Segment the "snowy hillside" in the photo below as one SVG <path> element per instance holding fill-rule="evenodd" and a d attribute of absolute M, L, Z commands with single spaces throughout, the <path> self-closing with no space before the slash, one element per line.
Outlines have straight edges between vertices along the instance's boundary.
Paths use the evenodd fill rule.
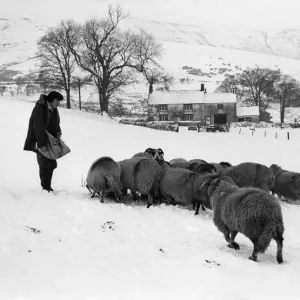
<path fill-rule="evenodd" d="M 241 27 L 235 27 L 212 25 L 188 25 L 133 18 L 126 18 L 121 24 L 122 29 L 143 30 L 154 35 L 164 46 L 164 51 L 161 63 L 166 70 L 174 75 L 178 83 L 185 78 L 189 89 L 199 88 L 199 82 L 208 82 L 208 91 L 214 90 L 218 83 L 224 79 L 225 74 L 233 74 L 247 67 L 253 67 L 257 65 L 264 67 L 279 68 L 284 72 L 300 79 L 300 64 L 298 51 L 299 37 L 299 30 L 293 29 L 271 32 L 246 29 Z M 35 18 L 15 18 L 0 18 L 0 69 L 13 70 L 25 73 L 36 67 L 35 53 L 36 49 L 36 42 L 40 36 L 44 34 L 49 25 L 43 19 Z M 182 86 L 176 86 L 173 88 L 182 88 Z"/>
<path fill-rule="evenodd" d="M 188 209 L 163 205 L 146 209 L 145 204 L 128 202 L 122 205 L 109 200 L 103 203 L 90 199 L 88 191 L 81 186 L 81 178 L 85 176 L 90 165 L 96 158 L 108 155 L 119 161 L 149 147 L 162 147 L 167 160 L 177 157 L 192 158 L 201 158 L 211 162 L 226 161 L 236 164 L 246 160 L 268 165 L 276 163 L 288 169 L 300 172 L 300 166 L 296 163 L 300 149 L 300 131 L 294 130 L 289 141 L 283 137 L 276 139 L 270 134 L 252 136 L 246 128 L 240 135 L 236 129 L 229 133 L 198 133 L 193 131 L 167 132 L 119 124 L 112 120 L 92 114 L 60 108 L 61 124 L 64 140 L 70 147 L 72 152 L 58 161 L 58 169 L 54 171 L 53 187 L 62 191 L 57 196 L 40 191 L 37 162 L 34 154 L 22 151 L 33 103 L 1 96 L 0 107 L 3 113 L 0 122 L 2 141 L 0 171 L 0 299 L 11 300 L 75 300 L 126 299 L 130 300 L 153 299 L 169 300 L 180 299 L 231 300 L 299 299 L 300 247 L 300 206 L 281 203 L 285 225 L 283 256 L 284 264 L 278 265 L 275 258 L 276 246 L 274 240 L 265 254 L 260 255 L 257 263 L 247 259 L 252 251 L 251 242 L 241 235 L 236 236 L 242 250 L 236 252 L 226 246 L 226 242 L 213 223 L 211 210 L 196 216 Z"/>

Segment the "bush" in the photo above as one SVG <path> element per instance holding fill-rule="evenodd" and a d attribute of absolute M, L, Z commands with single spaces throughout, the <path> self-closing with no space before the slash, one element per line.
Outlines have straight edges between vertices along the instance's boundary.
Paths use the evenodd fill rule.
<path fill-rule="evenodd" d="M 230 126 L 233 127 L 246 127 L 265 128 L 281 128 L 281 124 L 282 123 L 273 123 L 263 122 L 263 121 L 258 123 L 250 122 L 234 122 L 230 123 Z M 282 126 L 284 128 L 300 128 L 300 123 L 284 123 Z"/>
<path fill-rule="evenodd" d="M 171 121 L 152 121 L 148 122 L 146 119 L 140 118 L 131 119 L 127 118 L 123 118 L 119 120 L 119 123 L 125 124 L 129 124 L 139 126 L 146 127 L 158 130 L 171 131 L 176 131 L 176 127 L 175 122 Z"/>

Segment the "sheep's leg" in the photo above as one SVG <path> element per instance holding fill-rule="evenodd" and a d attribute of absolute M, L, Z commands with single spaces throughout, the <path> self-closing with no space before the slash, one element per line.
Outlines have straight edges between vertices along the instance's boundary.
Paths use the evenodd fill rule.
<path fill-rule="evenodd" d="M 238 233 L 238 231 L 233 231 L 235 230 L 231 231 L 231 239 L 233 242 L 236 237 Z"/>
<path fill-rule="evenodd" d="M 135 202 L 137 199 L 137 193 L 133 191 L 131 191 L 132 197 Z"/>
<path fill-rule="evenodd" d="M 274 238 L 277 244 L 277 253 L 276 258 L 278 263 L 281 264 L 283 261 L 282 253 L 283 245 L 283 238 L 281 234 L 277 234 L 276 238 L 275 236 Z"/>
<path fill-rule="evenodd" d="M 94 198 L 96 194 L 95 190 L 94 192 L 93 190 L 91 197 L 92 198 Z"/>
<path fill-rule="evenodd" d="M 228 232 L 224 233 L 225 240 L 230 244 L 226 245 L 230 248 L 233 248 L 234 250 L 238 250 L 240 249 L 239 245 L 235 242 L 234 242 L 230 236 L 230 232 L 228 229 Z"/>
<path fill-rule="evenodd" d="M 101 203 L 103 203 L 104 202 L 103 193 L 102 189 L 99 193 L 99 198 Z"/>
<path fill-rule="evenodd" d="M 119 195 L 115 192 L 114 194 L 116 202 L 118 202 L 119 204 L 120 200 L 120 195 Z"/>
<path fill-rule="evenodd" d="M 199 204 L 195 201 L 193 201 L 192 205 L 193 203 L 193 205 L 192 209 L 195 210 L 197 209 L 197 204 Z M 196 213 L 195 212 L 195 214 L 196 214 Z"/>
<path fill-rule="evenodd" d="M 203 204 L 201 204 L 202 211 L 206 211 L 205 205 Z"/>
<path fill-rule="evenodd" d="M 86 187 L 89 191 L 92 195 L 93 193 L 87 184 Z"/>
<path fill-rule="evenodd" d="M 152 204 L 153 206 L 153 198 L 151 194 L 148 194 L 148 199 L 147 208 L 149 208 Z"/>
<path fill-rule="evenodd" d="M 249 259 L 253 261 L 257 261 L 258 249 L 256 243 L 254 243 L 254 248 L 252 254 L 249 258 Z"/>
<path fill-rule="evenodd" d="M 141 200 L 147 200 L 148 198 L 149 197 L 145 194 L 141 194 Z"/>
<path fill-rule="evenodd" d="M 121 188 L 121 193 L 125 195 L 127 195 L 127 191 L 128 193 L 127 188 L 123 188 L 122 190 Z"/>

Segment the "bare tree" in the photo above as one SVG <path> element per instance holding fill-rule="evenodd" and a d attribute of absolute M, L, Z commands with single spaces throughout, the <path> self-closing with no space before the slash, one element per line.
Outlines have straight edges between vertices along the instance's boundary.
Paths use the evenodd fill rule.
<path fill-rule="evenodd" d="M 284 124 L 285 114 L 285 108 L 291 106 L 299 106 L 300 102 L 300 83 L 294 78 L 288 75 L 284 74 L 282 74 L 280 79 L 275 85 L 276 92 L 275 92 L 280 105 L 280 122 Z"/>
<path fill-rule="evenodd" d="M 238 83 L 248 91 L 252 101 L 255 106 L 263 107 L 266 97 L 270 96 L 274 91 L 274 85 L 280 78 L 280 70 L 273 70 L 269 68 L 259 68 L 257 65 L 256 68 L 249 69 L 245 70 L 237 76 Z"/>
<path fill-rule="evenodd" d="M 89 20 L 82 26 L 77 26 L 78 34 L 82 41 L 70 47 L 79 66 L 92 75 L 94 83 L 97 88 L 99 96 L 100 112 L 108 112 L 108 106 L 110 98 L 117 92 L 121 91 L 124 86 L 134 83 L 136 80 L 136 72 L 143 72 L 147 64 L 159 57 L 160 53 L 160 46 L 155 41 L 153 37 L 145 33 L 136 34 L 129 31 L 121 32 L 118 28 L 119 22 L 127 17 L 119 5 L 114 9 L 109 5 L 108 18 L 99 20 L 93 19 Z"/>
<path fill-rule="evenodd" d="M 165 73 L 165 72 L 162 68 L 158 67 L 150 67 L 145 69 L 143 73 L 149 85 L 148 95 L 148 99 L 153 90 L 153 86 L 156 84 L 162 84 L 166 90 L 169 90 L 170 85 L 172 85 L 174 81 L 174 77 L 172 75 Z"/>
<path fill-rule="evenodd" d="M 247 91 L 245 91 L 245 88 L 240 85 L 237 77 L 238 77 L 239 74 L 235 74 L 237 75 L 227 75 L 227 76 L 221 83 L 217 88 L 215 91 L 217 93 L 232 93 L 236 94 L 237 102 L 243 102 L 243 101 L 247 94 Z"/>
<path fill-rule="evenodd" d="M 76 66 L 76 62 L 69 46 L 74 44 L 77 38 L 76 33 L 76 28 L 75 23 L 71 20 L 66 21 L 61 21 L 57 27 L 51 29 L 43 36 L 42 36 L 38 42 L 38 54 L 41 61 L 41 68 L 47 75 L 47 80 L 49 80 L 51 84 L 65 90 L 67 99 L 67 108 L 71 108 L 70 96 L 71 82 L 71 78 Z"/>

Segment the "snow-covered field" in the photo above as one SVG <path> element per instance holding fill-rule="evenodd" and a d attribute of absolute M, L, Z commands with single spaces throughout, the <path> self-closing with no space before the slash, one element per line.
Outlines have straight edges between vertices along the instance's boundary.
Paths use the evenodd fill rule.
<path fill-rule="evenodd" d="M 22 151 L 33 103 L 1 96 L 0 107 L 1 111 L 0 126 L 1 135 L 0 190 L 0 299 L 31 300 L 81 300 L 112 299 L 117 300 L 166 299 L 229 299 L 233 300 L 272 299 L 300 299 L 299 281 L 300 267 L 300 206 L 282 203 L 285 226 L 283 258 L 285 263 L 278 265 L 275 257 L 276 245 L 273 241 L 266 253 L 260 256 L 257 263 L 247 259 L 252 251 L 252 243 L 241 235 L 236 238 L 242 249 L 236 252 L 228 247 L 221 234 L 212 223 L 212 211 L 202 212 L 196 217 L 191 210 L 163 205 L 147 208 L 142 204 L 118 204 L 111 201 L 103 203 L 90 199 L 88 191 L 80 185 L 92 161 L 101 156 L 110 156 L 117 160 L 128 158 L 148 147 L 160 147 L 164 150 L 166 161 L 176 157 L 201 158 L 211 162 L 228 161 L 234 164 L 246 161 L 258 162 L 267 165 L 276 163 L 288 169 L 300 172 L 298 160 L 300 149 L 300 131 L 293 130 L 290 141 L 284 138 L 272 138 L 275 129 L 267 129 L 267 137 L 257 131 L 254 136 L 243 128 L 243 135 L 236 129 L 229 133 L 198 133 L 194 131 L 166 132 L 120 124 L 107 118 L 92 114 L 60 108 L 61 124 L 64 140 L 70 147 L 72 152 L 58 161 L 58 169 L 54 171 L 53 187 L 62 191 L 57 195 L 50 195 L 41 191 L 35 154 Z"/>

